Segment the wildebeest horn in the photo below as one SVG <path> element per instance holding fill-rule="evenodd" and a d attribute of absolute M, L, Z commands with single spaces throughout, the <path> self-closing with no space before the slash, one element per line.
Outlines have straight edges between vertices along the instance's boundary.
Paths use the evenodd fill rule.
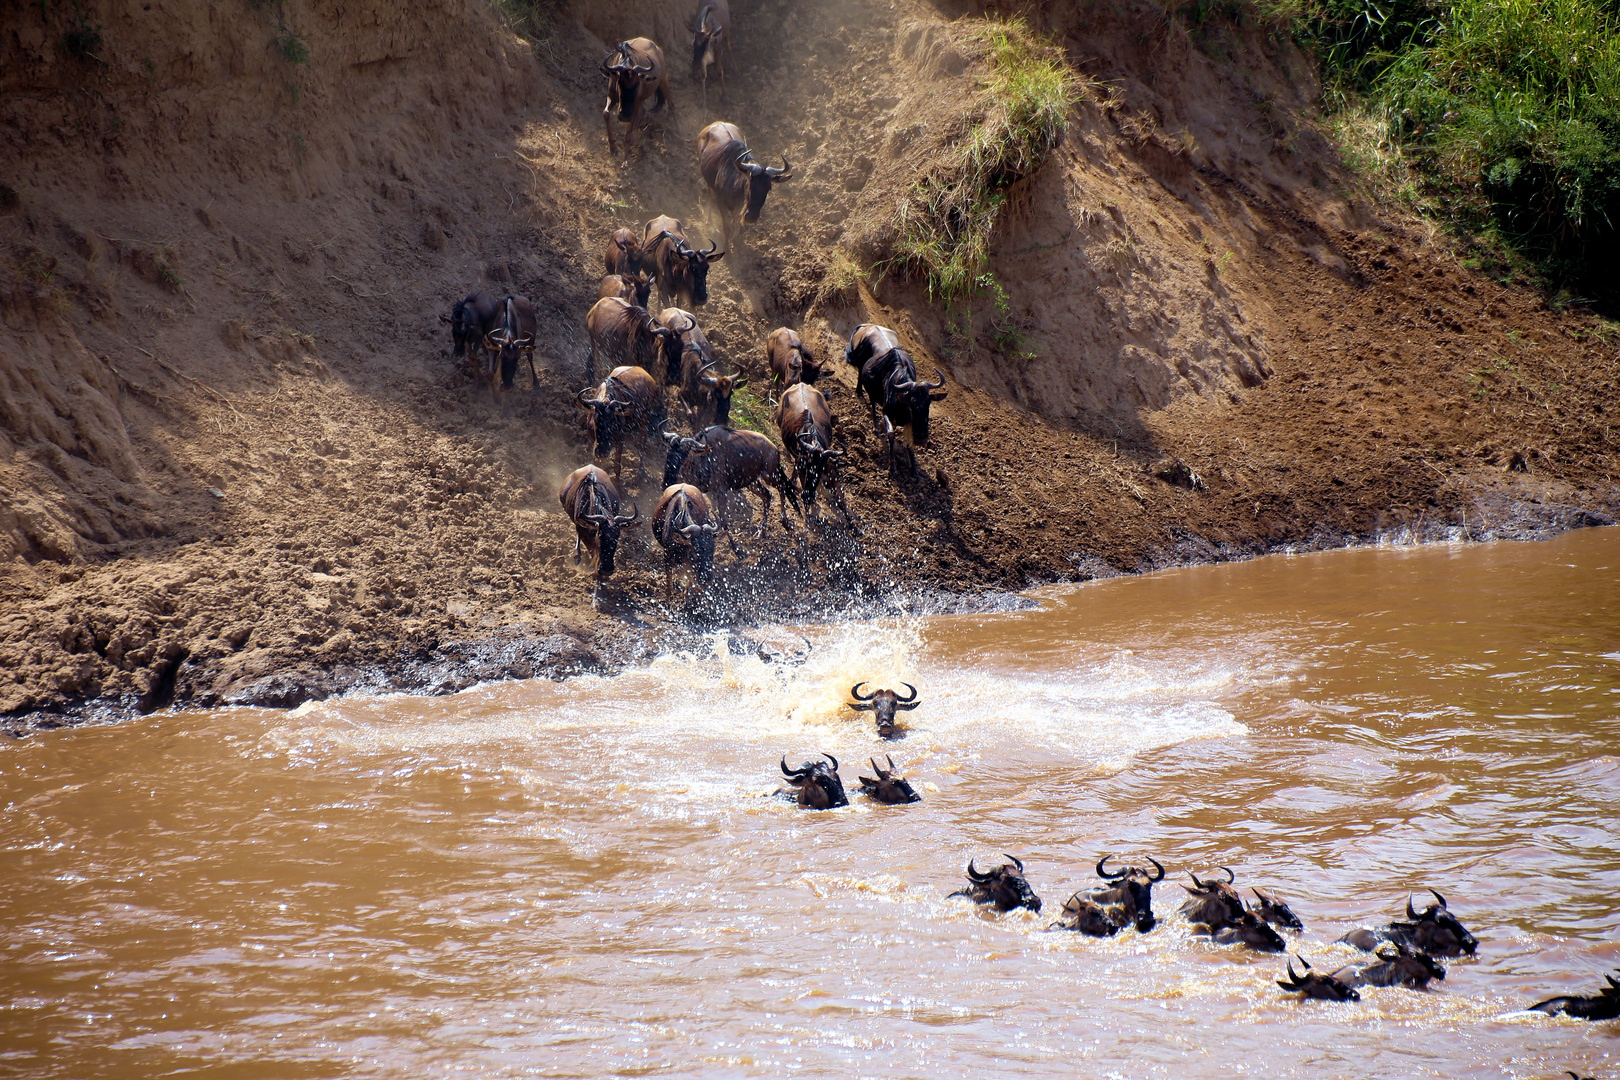
<path fill-rule="evenodd" d="M 1235 883 L 1235 875 L 1232 870 L 1224 866 L 1219 866 L 1218 869 L 1224 871 L 1228 877 L 1228 884 L 1232 884 Z"/>
<path fill-rule="evenodd" d="M 790 778 L 801 779 L 806 771 L 802 768 L 794 770 L 790 770 L 785 763 L 785 754 L 780 763 L 783 774 Z"/>
<path fill-rule="evenodd" d="M 1165 876 L 1165 871 L 1161 864 L 1150 855 L 1147 860 L 1154 865 L 1158 872 L 1157 876 L 1149 879 L 1151 882 L 1156 883 L 1162 881 Z"/>
<path fill-rule="evenodd" d="M 972 881 L 979 882 L 983 882 L 991 879 L 994 875 L 976 871 L 973 859 L 970 858 L 967 870 L 967 874 Z"/>
<path fill-rule="evenodd" d="M 440 321 L 449 324 L 454 324 L 454 321 L 452 317 L 441 314 L 438 317 Z"/>
<path fill-rule="evenodd" d="M 1409 919 L 1416 921 L 1420 917 L 1413 907 L 1410 892 L 1406 904 L 1406 911 Z"/>
<path fill-rule="evenodd" d="M 764 172 L 774 180 L 781 180 L 790 178 L 791 166 L 784 153 L 783 155 L 784 167 L 781 169 L 768 168 Z"/>
<path fill-rule="evenodd" d="M 830 754 L 824 752 L 822 756 L 826 757 L 831 763 L 833 769 L 836 773 L 839 767 L 837 759 Z"/>
<path fill-rule="evenodd" d="M 1018 858 L 1005 853 L 1003 854 L 1014 863 L 1021 874 L 1024 870 L 1024 867 L 1022 863 Z"/>
<path fill-rule="evenodd" d="M 621 527 L 631 524 L 639 518 L 639 510 L 636 503 L 632 501 L 630 514 L 615 516 L 612 523 Z"/>
<path fill-rule="evenodd" d="M 593 387 L 586 387 L 580 391 L 576 397 L 575 403 L 578 408 L 589 411 L 593 408 L 592 403 L 585 396 L 592 392 Z"/>
<path fill-rule="evenodd" d="M 851 696 L 861 701 L 869 701 L 876 696 L 876 692 L 866 695 L 859 694 L 859 687 L 866 684 L 864 680 L 854 685 L 851 690 Z"/>
<path fill-rule="evenodd" d="M 1111 854 L 1106 854 L 1101 857 L 1096 865 L 1096 871 L 1099 877 L 1109 880 L 1116 880 L 1125 876 L 1127 872 L 1123 870 L 1117 873 L 1112 874 L 1105 872 L 1104 865 Z"/>
<path fill-rule="evenodd" d="M 896 708 L 905 711 L 909 711 L 919 707 L 921 703 L 918 699 L 917 689 L 909 683 L 900 683 L 910 691 L 910 696 L 906 698 L 899 698 L 897 695 L 896 704 Z"/>
<path fill-rule="evenodd" d="M 929 383 L 917 383 L 918 388 L 924 388 L 930 390 L 937 390 L 944 386 L 944 377 L 942 371 L 936 367 L 936 381 Z"/>
<path fill-rule="evenodd" d="M 1399 958 L 1401 954 L 1400 948 L 1393 943 L 1385 941 L 1378 944 L 1374 951 L 1374 955 L 1385 960 L 1394 960 Z"/>
<path fill-rule="evenodd" d="M 630 68 L 631 73 L 640 75 L 650 73 L 654 70 L 654 66 L 649 64 L 644 66 L 638 65 Z"/>
<path fill-rule="evenodd" d="M 718 249 L 718 243 L 711 240 L 711 244 L 710 248 L 701 252 L 706 257 L 715 257 L 715 253 Z"/>
<path fill-rule="evenodd" d="M 868 758 L 880 780 L 888 780 L 893 770 L 892 756 L 889 760 L 890 771 L 886 772 L 883 768 L 876 765 L 875 758 Z"/>
<path fill-rule="evenodd" d="M 901 685 L 906 686 L 910 693 L 910 697 L 897 698 L 898 701 L 907 703 L 916 701 L 917 697 L 917 691 L 915 687 L 908 683 L 902 683 Z"/>
<path fill-rule="evenodd" d="M 1207 891 L 1210 887 L 1209 883 L 1201 880 L 1197 877 L 1195 873 L 1189 870 L 1187 872 L 1189 877 L 1194 883 L 1198 890 L 1203 891 Z"/>
<path fill-rule="evenodd" d="M 747 159 L 747 154 L 743 158 L 739 158 L 736 163 L 736 167 L 740 170 L 752 176 L 756 176 L 769 171 L 765 167 Z"/>
<path fill-rule="evenodd" d="M 535 338 L 533 334 L 529 334 L 515 340 L 511 343 L 519 348 L 526 348 L 531 347 L 534 343 Z"/>
<path fill-rule="evenodd" d="M 1434 889 L 1430 888 L 1429 890 L 1436 898 L 1441 909 L 1448 910 L 1447 902 L 1444 896 L 1440 894 Z"/>
<path fill-rule="evenodd" d="M 1312 970 L 1312 966 L 1305 959 L 1302 954 L 1295 953 L 1295 955 L 1300 961 L 1307 971 Z"/>

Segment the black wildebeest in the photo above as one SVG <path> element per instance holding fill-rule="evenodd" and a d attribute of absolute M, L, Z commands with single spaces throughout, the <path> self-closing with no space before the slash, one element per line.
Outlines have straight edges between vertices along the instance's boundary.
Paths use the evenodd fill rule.
<path fill-rule="evenodd" d="M 686 408 L 689 421 L 695 430 L 714 426 L 729 427 L 729 412 L 734 392 L 748 385 L 747 375 L 716 376 L 713 371 L 719 362 L 713 359 L 705 360 L 704 350 L 694 347 L 683 347 L 681 366 L 679 398 Z"/>
<path fill-rule="evenodd" d="M 666 216 L 660 216 L 648 221 L 643 237 L 643 266 L 650 269 L 658 283 L 660 297 L 664 303 L 686 308 L 704 305 L 708 299 L 707 280 L 710 264 L 721 260 L 725 253 L 713 242 L 708 250 L 693 249 L 687 242 L 682 221 Z"/>
<path fill-rule="evenodd" d="M 626 442 L 634 435 L 641 444 L 638 468 L 644 474 L 649 434 L 663 427 L 665 417 L 662 392 L 653 377 L 639 366 L 621 366 L 613 370 L 590 398 L 591 387 L 581 390 L 576 400 L 578 407 L 590 413 L 588 424 L 593 440 L 593 456 L 599 460 L 614 454 L 615 479 L 622 475 L 622 457 Z"/>
<path fill-rule="evenodd" d="M 1577 1019 L 1596 1021 L 1620 1018 L 1620 982 L 1613 975 L 1604 975 L 1607 985 L 1594 995 L 1574 996 L 1567 995 L 1551 998 L 1528 1007 L 1528 1011 L 1537 1011 L 1553 1016 L 1562 1014 Z"/>
<path fill-rule="evenodd" d="M 606 274 L 635 274 L 643 270 L 643 250 L 639 239 L 634 231 L 628 228 L 619 228 L 614 231 L 604 252 L 604 265 Z"/>
<path fill-rule="evenodd" d="M 596 576 L 599 581 L 609 576 L 616 570 L 614 562 L 621 530 L 635 521 L 638 515 L 634 503 L 629 514 L 619 514 L 620 498 L 617 488 L 602 470 L 593 465 L 587 465 L 570 473 L 559 491 L 559 500 L 565 512 L 576 527 L 576 545 L 574 561 L 579 563 L 582 550 L 588 550 L 597 565 Z"/>
<path fill-rule="evenodd" d="M 1438 956 L 1473 955 L 1479 942 L 1448 910 L 1445 898 L 1435 890 L 1429 889 L 1438 901 L 1419 912 L 1414 909 L 1409 894 L 1406 906 L 1408 921 L 1391 923 L 1377 928 L 1359 928 L 1338 939 L 1363 951 L 1373 951 L 1381 941 L 1401 942 L 1423 952 Z"/>
<path fill-rule="evenodd" d="M 765 345 L 766 368 L 772 372 L 773 379 L 785 389 L 799 383 L 814 384 L 822 373 L 822 369 L 804 344 L 799 334 L 788 327 L 779 327 L 768 335 Z"/>
<path fill-rule="evenodd" d="M 1241 945 L 1257 951 L 1268 952 L 1286 952 L 1286 942 L 1277 931 L 1252 911 L 1245 909 L 1238 918 L 1211 930 L 1210 937 L 1216 944 L 1231 945 Z"/>
<path fill-rule="evenodd" d="M 587 328 L 590 345 L 586 368 L 587 381 L 594 381 L 598 354 L 602 355 L 613 365 L 630 365 L 639 367 L 648 372 L 661 371 L 662 342 L 672 336 L 672 331 L 658 323 L 646 309 L 617 297 L 604 297 L 596 301 L 587 313 Z"/>
<path fill-rule="evenodd" d="M 617 152 L 614 139 L 615 120 L 628 125 L 624 140 L 624 151 L 628 160 L 637 130 L 645 124 L 648 113 L 666 107 L 673 117 L 674 104 L 669 92 L 664 56 L 659 46 L 649 38 L 639 37 L 619 43 L 601 65 L 602 74 L 608 78 L 608 91 L 603 116 L 611 156 Z M 649 108 L 648 96 L 654 99 Z"/>
<path fill-rule="evenodd" d="M 892 756 L 886 756 L 888 769 L 877 766 L 875 758 L 869 759 L 878 777 L 875 779 L 862 776 L 858 777 L 863 793 L 885 804 L 905 804 L 923 801 L 904 777 L 897 776 Z"/>
<path fill-rule="evenodd" d="M 1016 857 L 1006 855 L 1012 861 L 989 872 L 978 872 L 971 858 L 966 871 L 970 882 L 969 887 L 949 894 L 947 898 L 961 896 L 980 904 L 992 904 L 999 911 L 1003 912 L 1022 907 L 1038 913 L 1041 909 L 1042 903 L 1025 878 L 1023 864 Z"/>
<path fill-rule="evenodd" d="M 1127 921 L 1133 922 L 1140 933 L 1150 932 L 1157 923 L 1151 905 L 1151 891 L 1153 885 L 1163 880 L 1165 874 L 1164 867 L 1151 857 L 1147 858 L 1157 871 L 1157 877 L 1142 868 L 1127 866 L 1114 873 L 1107 872 L 1104 865 L 1111 855 L 1106 854 L 1097 862 L 1096 871 L 1099 877 L 1115 883 L 1111 888 L 1091 891 L 1090 899 L 1105 905 L 1119 905 Z"/>
<path fill-rule="evenodd" d="M 794 474 L 806 512 L 814 506 L 820 519 L 817 491 L 824 479 L 832 494 L 847 529 L 853 525 L 838 472 L 844 453 L 833 446 L 832 417 L 824 396 L 816 387 L 799 382 L 782 393 L 775 418 L 781 439 L 795 463 Z"/>
<path fill-rule="evenodd" d="M 1431 979 L 1445 980 L 1446 970 L 1440 963 L 1425 953 L 1414 951 L 1404 944 L 1395 942 L 1382 942 L 1375 951 L 1376 961 L 1344 966 L 1333 972 L 1332 976 L 1349 987 L 1368 986 L 1387 987 L 1400 985 L 1418 989 L 1424 988 Z"/>
<path fill-rule="evenodd" d="M 539 390 L 538 374 L 533 359 L 538 326 L 535 309 L 527 299 L 509 294 L 502 298 L 497 327 L 484 336 L 484 345 L 489 354 L 487 376 L 490 382 L 492 395 L 498 399 L 500 390 L 513 388 L 519 361 L 526 360 L 530 368 L 534 392 Z"/>
<path fill-rule="evenodd" d="M 1194 884 L 1194 888 L 1181 887 L 1191 895 L 1180 907 L 1189 922 L 1206 925 L 1212 932 L 1224 926 L 1241 923 L 1246 909 L 1241 898 L 1232 886 L 1236 877 L 1228 867 L 1218 867 L 1227 874 L 1227 882 L 1199 879 L 1191 871 L 1187 874 Z"/>
<path fill-rule="evenodd" d="M 698 136 L 697 145 L 700 171 L 722 221 L 723 234 L 729 247 L 737 244 L 741 227 L 737 220 L 740 212 L 743 224 L 757 223 L 765 202 L 774 184 L 792 179 L 791 166 L 784 154 L 782 168 L 768 167 L 755 162 L 739 127 L 728 122 L 715 122 L 704 128 Z"/>
<path fill-rule="evenodd" d="M 915 448 L 926 448 L 929 439 L 930 403 L 945 398 L 943 374 L 936 369 L 936 381 L 930 382 L 918 381 L 914 362 L 901 346 L 893 330 L 868 322 L 855 328 L 846 349 L 845 360 L 859 369 L 857 394 L 866 396 L 876 432 L 888 441 L 890 476 L 896 473 L 895 442 L 902 428 L 910 428 L 910 475 L 917 476 Z"/>
<path fill-rule="evenodd" d="M 656 507 L 652 520 L 653 534 L 665 553 L 666 587 L 666 604 L 672 600 L 672 575 L 676 565 L 687 564 L 693 576 L 693 587 L 699 589 L 712 571 L 715 535 L 719 527 L 713 523 L 711 510 L 706 496 L 693 485 L 677 484 L 666 488 Z"/>
<path fill-rule="evenodd" d="M 459 359 L 464 358 L 473 366 L 477 366 L 477 353 L 486 335 L 499 325 L 504 305 L 491 295 L 480 290 L 455 303 L 449 316 L 439 315 L 440 320 L 451 326 L 453 343 L 452 356 Z"/>
<path fill-rule="evenodd" d="M 1104 906 L 1077 891 L 1064 904 L 1060 917 L 1048 928 L 1074 931 L 1092 937 L 1112 937 L 1125 925 L 1119 908 Z"/>
<path fill-rule="evenodd" d="M 1297 956 L 1308 972 L 1303 977 L 1293 971 L 1291 959 L 1287 965 L 1288 981 L 1277 980 L 1277 985 L 1288 991 L 1300 993 L 1307 998 L 1332 1001 L 1360 1001 L 1359 993 L 1333 976 L 1316 973 L 1302 956 Z"/>
<path fill-rule="evenodd" d="M 880 689 L 863 696 L 859 689 L 866 684 L 864 680 L 852 686 L 851 694 L 856 700 L 847 704 L 852 710 L 873 712 L 880 737 L 891 737 L 894 733 L 896 710 L 911 711 L 921 705 L 916 688 L 908 683 L 901 683 L 910 693 L 909 697 L 901 698 L 894 690 Z"/>
<path fill-rule="evenodd" d="M 653 279 L 644 272 L 633 273 L 611 274 L 603 277 L 599 288 L 598 299 L 618 298 L 643 309 L 647 308 Z"/>
<path fill-rule="evenodd" d="M 1303 931 L 1303 924 L 1291 909 L 1288 904 L 1275 894 L 1262 893 L 1261 889 L 1250 887 L 1258 902 L 1254 909 L 1257 915 L 1270 924 L 1298 931 Z"/>
<path fill-rule="evenodd" d="M 814 809 L 825 809 L 848 806 L 848 798 L 837 772 L 839 763 L 831 754 L 822 754 L 832 766 L 813 760 L 804 762 L 796 769 L 788 769 L 784 757 L 781 762 L 781 770 L 794 791 L 779 790 L 778 794 L 791 795 L 799 806 Z"/>
<path fill-rule="evenodd" d="M 728 528 L 726 507 L 731 493 L 752 490 L 761 496 L 763 505 L 760 527 L 763 534 L 766 530 L 772 499 L 768 485 L 776 487 L 782 501 L 780 515 L 784 532 L 793 531 L 787 513 L 790 502 L 796 510 L 800 504 L 781 463 L 780 452 L 766 437 L 755 431 L 714 426 L 706 429 L 693 439 L 670 439 L 666 465 L 666 485 L 673 464 L 677 481 L 691 484 L 710 496 L 717 522 L 725 530 L 734 552 L 737 548 Z"/>
<path fill-rule="evenodd" d="M 702 83 L 702 108 L 707 108 L 707 85 L 709 67 L 713 67 L 720 81 L 722 103 L 729 101 L 726 86 L 726 66 L 731 60 L 730 14 L 727 0 L 703 0 L 691 28 L 694 34 L 692 57 L 692 81 Z"/>
<path fill-rule="evenodd" d="M 663 377 L 666 384 L 686 387 L 685 364 L 688 359 L 697 360 L 696 371 L 716 361 L 713 349 L 692 313 L 676 307 L 668 307 L 657 313 L 657 321 L 671 331 L 671 336 L 663 341 L 665 362 Z"/>

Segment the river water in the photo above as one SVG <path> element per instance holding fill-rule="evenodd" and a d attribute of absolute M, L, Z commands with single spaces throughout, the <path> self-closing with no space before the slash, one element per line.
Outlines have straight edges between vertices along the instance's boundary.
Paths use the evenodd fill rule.
<path fill-rule="evenodd" d="M 496 684 L 442 699 L 389 698 L 150 717 L 116 726 L 42 734 L 0 749 L 0 1074 L 51 1077 L 625 1076 L 1488 1077 L 1620 1076 L 1620 1027 L 1515 1013 L 1541 996 L 1594 990 L 1620 955 L 1620 529 L 1582 531 L 1547 543 L 1438 546 L 1287 556 L 1043 590 L 1033 611 L 802 628 L 812 647 L 803 663 L 773 663 L 719 646 L 610 679 Z M 1207 944 L 1175 912 L 1182 872 L 1223 865 L 1284 895 L 1308 925 L 1298 950 L 1324 970 L 1358 955 L 1333 940 L 1352 926 L 1396 917 L 1409 890 L 1435 885 L 1483 944 L 1432 990 L 1370 989 L 1359 1004 L 1300 1003 L 1274 986 L 1282 958 Z M 1160 928 L 1101 941 L 1043 929 L 1103 852 L 1160 858 L 1173 875 L 1154 891 Z M 822 750 L 838 756 L 849 788 L 870 754 L 890 752 L 926 801 L 808 813 L 772 798 L 779 756 L 795 763 Z M 1021 857 L 1047 911 L 995 916 L 950 899 L 970 856 L 994 864 L 1002 851 Z M 923 694 L 900 739 L 880 745 L 870 717 L 840 706 L 856 679 L 912 681 Z"/>

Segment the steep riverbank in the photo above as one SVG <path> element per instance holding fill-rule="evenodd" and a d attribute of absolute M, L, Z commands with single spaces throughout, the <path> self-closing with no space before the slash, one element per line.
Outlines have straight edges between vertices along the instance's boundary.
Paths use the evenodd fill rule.
<path fill-rule="evenodd" d="M 493 678 L 609 671 L 715 626 L 879 609 L 898 596 L 972 605 L 1034 583 L 1245 556 L 1284 546 L 1537 535 L 1610 520 L 1620 504 L 1611 416 L 1620 357 L 1607 325 L 1467 271 L 1423 225 L 1362 197 L 1316 126 L 1310 65 L 1254 27 L 1213 50 L 1145 7 L 1046 21 L 1085 83 L 1062 146 L 1013 196 L 990 265 L 1006 303 L 987 289 L 967 327 L 932 304 L 921 284 L 872 269 L 892 251 L 894 210 L 974 115 L 985 53 L 978 15 L 926 5 L 738 3 L 730 104 L 702 110 L 679 57 L 684 5 L 579 5 L 520 41 L 480 3 L 446 1 L 401 13 L 385 6 L 248 8 L 233 22 L 199 2 L 153 17 L 136 3 L 85 4 L 76 18 L 27 8 L 1 17 L 3 326 L 0 330 L 0 711 L 21 727 L 183 704 L 291 704 L 352 689 L 438 692 Z M 709 233 L 690 146 L 703 123 L 739 120 L 762 157 L 787 153 L 795 167 L 742 248 L 717 265 L 701 319 L 724 359 L 752 366 L 768 329 L 793 324 L 823 356 L 859 321 L 890 324 L 948 384 L 919 478 L 893 481 L 840 363 L 827 389 L 851 458 L 847 488 L 861 535 L 812 525 L 807 546 L 742 534 L 746 557 L 723 554 L 716 588 L 694 609 L 665 605 L 655 545 L 638 533 L 594 605 L 554 491 L 589 452 L 570 400 L 582 381 L 583 329 L 607 232 L 668 211 Z M 533 296 L 542 312 L 541 385 L 498 409 L 453 366 L 438 315 L 475 286 Z M 628 169 L 605 154 L 597 63 L 613 41 L 645 31 L 667 44 L 676 106 Z M 768 427 L 760 397 L 748 399 L 740 418 Z M 657 477 L 630 492 L 650 510 Z"/>

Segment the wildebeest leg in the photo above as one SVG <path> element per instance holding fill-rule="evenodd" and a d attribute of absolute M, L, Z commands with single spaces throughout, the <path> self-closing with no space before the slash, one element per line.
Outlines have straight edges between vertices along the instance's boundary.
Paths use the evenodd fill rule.
<path fill-rule="evenodd" d="M 666 588 L 665 592 L 666 604 L 672 603 L 672 585 L 673 563 L 670 553 L 666 551 Z"/>
<path fill-rule="evenodd" d="M 624 450 L 624 445 L 621 440 L 615 449 L 614 464 L 615 468 L 614 477 L 616 485 L 621 480 L 622 466 L 622 458 Z"/>
<path fill-rule="evenodd" d="M 533 381 L 532 390 L 533 394 L 538 395 L 540 387 L 536 366 L 534 360 L 534 349 L 527 349 L 525 353 Z"/>
<path fill-rule="evenodd" d="M 603 115 L 609 148 L 610 157 L 616 154 L 613 128 L 615 107 L 615 95 L 610 92 L 603 110 Z"/>
<path fill-rule="evenodd" d="M 576 566 L 580 563 L 582 554 L 582 544 L 576 528 L 576 542 L 573 561 Z"/>
<path fill-rule="evenodd" d="M 725 40 L 722 48 L 714 52 L 714 66 L 720 82 L 722 105 L 730 102 L 726 82 L 725 68 L 722 62 L 722 54 L 729 54 L 730 49 L 729 44 L 730 36 L 728 32 L 723 35 Z"/>
<path fill-rule="evenodd" d="M 792 533 L 792 527 L 787 512 L 790 501 L 801 515 L 801 519 L 805 519 L 806 513 L 804 505 L 799 502 L 792 485 L 779 461 L 776 469 L 775 484 L 781 497 L 781 514 L 782 524 L 785 532 Z M 769 503 L 767 499 L 767 513 L 769 508 Z"/>

